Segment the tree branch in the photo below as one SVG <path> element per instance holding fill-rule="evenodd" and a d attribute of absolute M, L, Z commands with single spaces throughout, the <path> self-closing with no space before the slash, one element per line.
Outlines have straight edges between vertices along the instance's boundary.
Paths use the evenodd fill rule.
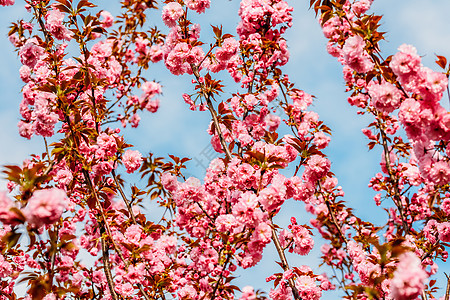
<path fill-rule="evenodd" d="M 115 170 L 112 170 L 112 174 L 116 185 L 119 192 L 122 198 L 125 203 L 129 213 L 131 217 L 134 224 L 137 224 L 136 219 L 132 210 L 130 203 L 127 198 L 117 179 L 117 177 L 115 173 Z"/>
<path fill-rule="evenodd" d="M 232 156 L 230 150 L 229 150 L 220 127 L 216 112 L 212 104 L 211 99 L 211 95 L 203 89 L 203 84 L 201 84 L 199 80 L 200 78 L 200 74 L 198 73 L 198 69 L 195 65 L 191 65 L 192 70 L 195 77 L 202 89 L 202 93 L 207 103 L 208 110 L 210 111 L 213 121 L 216 130 L 220 140 L 220 142 L 225 153 L 228 159 L 231 160 Z"/>
<path fill-rule="evenodd" d="M 391 165 L 389 153 L 389 149 L 387 143 L 387 139 L 386 134 L 384 131 L 380 120 L 378 120 L 378 124 L 382 139 L 382 144 L 384 151 L 384 157 L 386 165 L 386 168 L 388 172 L 391 183 L 392 181 L 394 191 L 393 200 L 399 211 L 403 226 L 406 232 L 406 233 L 410 233 L 410 229 L 403 212 L 403 208 L 399 189 L 398 188 L 398 179 L 394 177 Z"/>
<path fill-rule="evenodd" d="M 448 276 L 448 275 L 444 273 L 447 279 L 447 284 L 445 296 L 445 300 L 449 300 L 450 298 L 450 276 Z"/>
<path fill-rule="evenodd" d="M 275 229 L 272 226 L 272 239 L 277 250 L 279 256 L 281 260 L 282 267 L 284 271 L 288 271 L 290 268 L 283 249 L 281 246 L 280 242 Z M 291 288 L 293 293 L 294 299 L 298 300 L 302 299 L 299 294 L 298 290 L 295 285 L 293 278 L 289 278 L 288 281 L 289 285 Z"/>

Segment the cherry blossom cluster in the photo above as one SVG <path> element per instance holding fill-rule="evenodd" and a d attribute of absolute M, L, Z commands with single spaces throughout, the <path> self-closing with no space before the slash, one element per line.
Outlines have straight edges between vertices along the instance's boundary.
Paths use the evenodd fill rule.
<path fill-rule="evenodd" d="M 323 248 L 322 252 L 327 256 L 327 263 L 338 268 L 347 261 L 352 264 L 344 278 L 355 286 L 354 291 L 360 291 L 356 286 L 371 287 L 376 294 L 398 299 L 415 299 L 419 296 L 423 297 L 430 296 L 433 289 L 425 284 L 430 276 L 437 273 L 436 259 L 441 257 L 444 261 L 448 258 L 446 233 L 449 217 L 443 208 L 447 196 L 449 160 L 446 150 L 448 143 L 446 121 L 449 112 L 440 103 L 448 84 L 448 72 L 438 72 L 422 65 L 421 58 L 412 45 L 401 45 L 397 53 L 386 58 L 382 57 L 379 43 L 383 38 L 384 33 L 377 31 L 382 17 L 368 14 L 372 1 L 342 1 L 322 11 L 321 23 L 325 37 L 329 40 L 327 51 L 343 65 L 343 73 L 348 91 L 352 93 L 347 102 L 361 109 L 358 113 L 373 115 L 373 122 L 362 130 L 369 140 L 369 149 L 379 145 L 382 151 L 380 166 L 382 170 L 371 179 L 369 187 L 379 193 L 373 198 L 378 206 L 385 206 L 389 217 L 383 239 L 378 238 L 374 227 L 366 229 L 365 235 L 369 237 L 346 243 L 349 259 L 336 247 Z M 379 264 L 381 250 L 391 253 L 390 263 L 398 267 L 394 273 L 384 273 Z M 395 247 L 400 241 L 410 251 L 400 256 L 394 254 Z M 400 133 L 401 126 L 406 130 L 407 142 Z M 436 61 L 445 70 L 446 60 L 442 57 L 443 62 Z M 358 273 L 359 281 L 353 277 L 353 270 Z M 370 257 L 374 255 L 378 256 L 376 264 Z M 393 201 L 386 205 L 388 199 Z M 320 9 L 316 4 L 316 12 Z M 386 244 L 391 245 L 384 250 Z"/>

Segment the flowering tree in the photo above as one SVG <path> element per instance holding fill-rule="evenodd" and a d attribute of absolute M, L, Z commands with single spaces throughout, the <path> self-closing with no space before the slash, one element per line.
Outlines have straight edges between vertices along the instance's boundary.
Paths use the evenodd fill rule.
<path fill-rule="evenodd" d="M 0 275 L 1 299 L 17 299 L 15 285 L 27 282 L 27 299 L 186 299 L 320 299 L 328 290 L 341 289 L 345 299 L 433 299 L 436 295 L 437 260 L 447 261 L 450 238 L 450 116 L 440 103 L 448 87 L 449 67 L 445 57 L 437 56 L 437 63 L 442 70 L 437 72 L 425 67 L 413 46 L 401 45 L 397 53 L 383 58 L 379 44 L 385 34 L 378 30 L 381 17 L 368 13 L 372 1 L 311 0 L 310 5 L 317 14 L 325 37 L 329 40 L 327 51 L 342 63 L 350 103 L 373 120 L 363 131 L 369 140 L 368 149 L 379 147 L 383 152 L 380 171 L 370 180 L 370 187 L 378 192 L 374 200 L 388 215 L 383 226 L 377 226 L 358 217 L 343 199 L 344 194 L 324 152 L 330 140 L 331 131 L 310 108 L 314 97 L 295 86 L 282 69 L 290 58 L 284 33 L 292 24 L 291 7 L 283 0 L 242 0 L 238 14 L 241 19 L 235 33 L 224 32 L 221 26 L 212 26 L 213 40 L 202 41 L 196 17 L 208 11 L 210 0 L 167 1 L 160 3 L 150 0 L 122 0 L 120 15 L 115 17 L 86 0 L 25 0 L 31 18 L 13 23 L 8 37 L 17 50 L 21 63 L 20 76 L 24 83 L 20 108 L 19 135 L 29 139 L 34 135 L 43 137 L 46 152 L 26 159 L 21 166 L 4 166 L 9 190 L 0 193 Z M 213 149 L 221 155 L 210 162 L 203 180 L 185 177 L 188 158 L 162 158 L 153 153 L 144 156 L 127 142 L 119 127 L 138 127 L 141 113 L 158 111 L 161 85 L 145 78 L 151 65 L 160 62 L 175 76 L 187 74 L 192 81 L 192 91 L 179 91 L 189 108 L 210 115 L 211 123 L 206 125 Z M 267 293 L 233 285 L 233 274 L 240 268 L 252 268 L 261 260 L 265 247 L 272 242 L 279 256 L 272 258 L 281 271 L 266 276 L 275 286 Z M 321 246 L 322 260 L 330 274 L 315 274 L 311 267 L 289 265 L 290 255 L 308 255 L 314 246 L 314 233 L 327 242 Z M 309 225 L 299 222 L 293 214 L 288 228 L 283 228 L 274 221 L 285 201 L 302 201 L 306 210 L 314 216 Z M 121 164 L 128 173 L 138 173 L 148 184 L 127 190 L 119 168 Z M 167 28 L 148 27 L 148 17 L 158 6 L 162 7 L 162 19 Z M 225 92 L 225 81 L 230 77 L 236 84 L 231 95 Z M 163 210 L 146 210 L 144 204 L 156 200 Z M 13 5 L 15 0 L 0 0 L 1 6 Z M 286 169 L 291 166 L 296 170 L 290 174 Z M 449 287 L 443 299 L 449 300 Z"/>

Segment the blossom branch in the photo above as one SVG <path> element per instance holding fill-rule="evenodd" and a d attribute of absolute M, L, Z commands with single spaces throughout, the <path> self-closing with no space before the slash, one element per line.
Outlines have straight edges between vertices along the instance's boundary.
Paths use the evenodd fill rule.
<path fill-rule="evenodd" d="M 104 232 L 104 228 L 102 225 L 100 228 L 102 234 L 101 238 L 102 254 L 102 258 L 104 266 L 105 276 L 106 274 L 107 281 L 111 296 L 114 300 L 118 300 L 118 297 L 116 293 L 115 293 L 112 275 L 108 252 L 108 247 L 106 243 L 105 237 L 103 236 Z"/>
<path fill-rule="evenodd" d="M 126 196 L 118 180 L 114 168 L 112 171 L 112 175 L 114 179 L 116 186 L 122 198 L 126 205 L 128 211 L 131 217 L 134 224 L 137 224 L 137 222 L 133 211 L 129 201 Z"/>
<path fill-rule="evenodd" d="M 447 279 L 446 291 L 445 296 L 445 300 L 450 300 L 450 276 L 449 276 L 445 273 L 444 273 Z"/>
<path fill-rule="evenodd" d="M 197 81 L 201 86 L 202 90 L 202 93 L 207 103 L 208 110 L 210 111 L 213 121 L 216 130 L 219 137 L 220 142 L 225 153 L 228 159 L 230 160 L 232 159 L 232 155 L 226 143 L 225 139 L 221 130 L 220 127 L 216 112 L 211 101 L 211 94 L 208 92 L 204 90 L 203 84 L 200 83 L 200 77 L 197 66 L 191 65 L 192 70 L 195 77 Z"/>
<path fill-rule="evenodd" d="M 384 151 L 384 157 L 386 165 L 386 168 L 388 172 L 391 183 L 393 184 L 394 194 L 393 200 L 397 207 L 405 230 L 408 233 L 410 233 L 410 228 L 405 218 L 403 210 L 402 202 L 398 185 L 398 179 L 394 177 L 393 172 L 391 167 L 390 154 L 389 148 L 387 144 L 387 137 L 382 127 L 381 121 L 378 119 L 378 124 L 382 139 L 382 144 Z"/>
<path fill-rule="evenodd" d="M 286 257 L 275 229 L 272 224 L 272 239 L 281 261 L 282 267 L 285 272 L 289 270 L 290 270 L 289 264 Z M 299 300 L 301 300 L 297 287 L 296 288 L 294 280 L 292 277 L 288 279 L 289 286 L 291 287 L 293 293 L 294 299 Z"/>
<path fill-rule="evenodd" d="M 328 210 L 332 218 L 332 221 L 337 230 L 338 231 L 341 238 L 345 243 L 346 244 L 348 244 L 348 240 L 347 239 L 343 233 L 340 226 L 339 225 L 336 218 L 335 213 L 331 206 L 329 198 L 324 195 L 322 191 L 322 187 L 320 183 L 321 182 L 318 182 L 319 192 L 322 196 L 326 204 Z"/>
<path fill-rule="evenodd" d="M 211 300 L 214 300 L 216 297 L 216 293 L 218 289 L 221 279 L 222 281 L 224 270 L 225 272 L 226 267 L 230 260 L 232 255 L 229 253 L 228 252 L 226 260 L 224 264 L 221 272 L 218 279 L 217 279 L 216 283 L 214 287 L 214 289 L 211 296 Z"/>

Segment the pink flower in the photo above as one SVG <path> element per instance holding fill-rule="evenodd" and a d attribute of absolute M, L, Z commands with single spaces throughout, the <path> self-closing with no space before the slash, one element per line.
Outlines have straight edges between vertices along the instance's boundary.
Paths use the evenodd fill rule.
<path fill-rule="evenodd" d="M 139 245 L 140 239 L 141 241 L 142 230 L 141 226 L 133 224 L 126 229 L 124 236 L 126 238 L 126 242 L 131 243 L 137 245 Z"/>
<path fill-rule="evenodd" d="M 31 77 L 31 70 L 28 66 L 24 65 L 20 68 L 19 72 L 20 74 L 20 78 L 26 83 L 30 81 Z"/>
<path fill-rule="evenodd" d="M 140 152 L 139 151 L 131 150 L 126 150 L 123 156 L 123 157 L 122 161 L 125 166 L 127 170 L 127 173 L 132 173 L 138 169 L 141 165 L 142 160 L 142 156 Z"/>
<path fill-rule="evenodd" d="M 176 191 L 178 187 L 178 182 L 176 177 L 171 174 L 167 172 L 166 172 L 161 175 L 161 182 L 164 188 L 168 191 L 172 193 Z"/>
<path fill-rule="evenodd" d="M 394 299 L 399 300 L 409 300 L 415 299 L 420 295 L 424 288 L 424 284 L 427 277 L 427 273 L 423 270 L 421 261 L 413 252 L 408 252 L 401 255 L 399 263 L 395 272 L 394 273 L 394 277 L 391 281 L 391 292 Z"/>
<path fill-rule="evenodd" d="M 62 187 L 66 186 L 70 184 L 73 178 L 73 176 L 70 170 L 66 169 L 59 169 L 57 173 L 54 179 L 54 180 L 60 184 L 60 187 Z"/>
<path fill-rule="evenodd" d="M 183 42 L 184 43 L 178 43 L 170 52 L 167 57 L 165 61 L 166 66 L 172 74 L 176 75 L 180 75 L 188 72 L 190 68 L 189 64 L 186 63 L 186 59 L 190 52 L 190 48 L 188 44 Z"/>
<path fill-rule="evenodd" d="M 242 288 L 242 294 L 239 300 L 253 300 L 257 299 L 256 296 L 255 292 L 252 286 L 246 286 Z"/>
<path fill-rule="evenodd" d="M 272 231 L 270 225 L 269 225 L 266 223 L 260 223 L 255 229 L 253 235 L 256 240 L 261 242 L 265 244 L 271 241 Z"/>
<path fill-rule="evenodd" d="M 294 238 L 295 247 L 294 248 L 294 252 L 300 255 L 306 255 L 310 252 L 314 245 L 314 241 L 311 237 L 308 230 L 302 226 L 296 225 L 294 225 L 292 229 L 292 233 Z"/>
<path fill-rule="evenodd" d="M 300 295 L 303 300 L 315 300 L 320 299 L 321 295 L 321 290 L 316 284 L 314 279 L 309 276 L 302 275 L 295 281 L 295 285 L 299 291 Z"/>
<path fill-rule="evenodd" d="M 402 98 L 402 92 L 393 85 L 386 82 L 381 84 L 369 84 L 368 91 L 371 98 L 371 105 L 383 112 L 389 113 L 400 107 L 401 102 Z"/>
<path fill-rule="evenodd" d="M 121 292 L 124 296 L 131 297 L 134 292 L 134 289 L 131 283 L 127 282 L 123 284 L 121 288 Z"/>
<path fill-rule="evenodd" d="M 15 0 L 0 0 L 0 5 L 5 6 L 10 6 L 14 4 L 15 2 Z"/>
<path fill-rule="evenodd" d="M 6 225 L 9 224 L 16 224 L 17 222 L 15 221 L 18 217 L 16 213 L 10 210 L 11 208 L 15 207 L 15 205 L 13 201 L 7 196 L 6 192 L 1 191 L 3 192 L 0 192 L 0 222 L 1 222 Z"/>
<path fill-rule="evenodd" d="M 444 212 L 446 214 L 450 216 L 450 198 L 445 198 L 440 207 Z"/>
<path fill-rule="evenodd" d="M 21 121 L 19 121 L 18 125 L 19 131 L 19 135 L 28 139 L 30 139 L 32 136 L 34 132 L 34 128 L 33 123 L 29 123 Z"/>
<path fill-rule="evenodd" d="M 141 119 L 139 115 L 136 113 L 132 115 L 129 121 L 130 121 L 130 123 L 133 128 L 137 128 Z"/>
<path fill-rule="evenodd" d="M 282 229 L 279 235 L 280 245 L 284 248 L 285 248 L 289 245 L 293 238 L 293 234 L 287 230 L 286 229 Z"/>
<path fill-rule="evenodd" d="M 374 65 L 373 63 L 364 49 L 366 45 L 363 39 L 359 35 L 355 35 L 347 39 L 342 49 L 342 53 L 345 63 L 352 69 L 359 73 L 365 73 L 373 69 Z"/>
<path fill-rule="evenodd" d="M 8 261 L 6 261 L 2 253 L 0 253 L 0 278 L 6 278 L 12 274 L 13 273 L 13 269 L 11 265 Z"/>
<path fill-rule="evenodd" d="M 144 97 L 147 98 L 151 98 L 158 94 L 161 94 L 162 91 L 161 86 L 159 83 L 152 81 L 147 81 L 142 84 L 141 88 L 144 92 Z"/>
<path fill-rule="evenodd" d="M 35 101 L 35 105 L 34 116 L 36 121 L 34 124 L 35 133 L 42 136 L 47 137 L 51 137 L 54 133 L 54 129 L 55 125 L 59 119 L 58 115 L 50 110 L 51 108 L 50 103 L 51 99 L 47 99 L 48 95 L 41 94 Z"/>
<path fill-rule="evenodd" d="M 216 54 L 215 53 L 216 57 L 219 61 L 227 61 L 231 58 L 236 54 L 239 47 L 239 42 L 232 38 L 226 38 L 223 43 L 221 48 L 217 49 Z"/>
<path fill-rule="evenodd" d="M 22 63 L 23 64 L 31 68 L 33 68 L 44 53 L 44 49 L 42 47 L 38 46 L 38 42 L 34 37 L 33 39 L 26 40 L 28 41 L 20 48 L 19 55 L 20 59 Z"/>
<path fill-rule="evenodd" d="M 268 114 L 265 118 L 266 126 L 268 126 L 268 131 L 274 132 L 272 131 L 274 131 L 278 128 L 280 123 L 281 123 L 281 119 L 279 116 L 271 114 Z"/>
<path fill-rule="evenodd" d="M 206 9 L 210 7 L 210 0 L 185 0 L 184 2 L 189 9 L 194 10 L 198 13 L 203 13 L 205 10 Z"/>
<path fill-rule="evenodd" d="M 149 50 L 150 60 L 154 63 L 158 62 L 162 60 L 164 55 L 160 45 L 152 45 Z"/>
<path fill-rule="evenodd" d="M 163 7 L 162 13 L 162 17 L 163 21 L 168 27 L 172 27 L 176 26 L 177 22 L 177 21 L 184 13 L 182 6 L 177 2 L 171 2 L 169 3 Z"/>
<path fill-rule="evenodd" d="M 101 17 L 103 17 L 103 20 L 101 21 L 104 28 L 108 28 L 112 26 L 114 21 L 114 19 L 112 15 L 108 11 L 104 11 L 104 9 L 100 14 Z"/>
<path fill-rule="evenodd" d="M 233 233 L 233 229 L 240 225 L 239 224 L 235 217 L 231 214 L 225 214 L 227 215 L 222 215 L 218 216 L 215 222 L 216 227 L 219 232 L 228 232 Z"/>
<path fill-rule="evenodd" d="M 284 281 L 282 281 L 275 290 L 271 289 L 269 293 L 269 297 L 274 300 L 291 300 L 292 298 L 292 294 L 291 289 L 288 284 Z"/>
<path fill-rule="evenodd" d="M 439 234 L 439 239 L 444 242 L 450 242 L 450 222 L 442 222 L 444 223 L 440 223 L 437 225 L 437 229 Z"/>
<path fill-rule="evenodd" d="M 26 212 L 27 218 L 29 223 L 35 226 L 49 225 L 55 223 L 61 216 L 63 212 L 66 207 L 66 193 L 63 189 L 54 188 L 48 189 L 38 190 L 33 193 L 32 197 L 28 200 L 28 204 L 26 208 Z"/>
<path fill-rule="evenodd" d="M 136 45 L 135 51 L 143 55 L 147 55 L 148 51 L 148 49 L 147 45 L 149 44 L 149 40 L 147 39 L 143 39 L 140 35 L 139 37 L 135 39 L 135 47 Z"/>
<path fill-rule="evenodd" d="M 183 287 L 178 291 L 178 295 L 179 299 L 184 299 L 188 300 L 189 299 L 196 299 L 198 298 L 196 290 L 191 285 L 187 285 Z"/>
<path fill-rule="evenodd" d="M 429 171 L 428 176 L 429 180 L 436 184 L 440 185 L 444 185 L 448 183 L 450 180 L 450 166 L 448 162 L 444 161 L 441 160 L 433 164 L 430 170 Z"/>
<path fill-rule="evenodd" d="M 335 40 L 339 37 L 340 33 L 340 27 L 342 26 L 342 22 L 338 16 L 334 16 L 328 20 L 323 24 L 322 30 L 325 37 L 329 39 Z"/>
<path fill-rule="evenodd" d="M 136 266 L 130 265 L 128 268 L 128 273 L 125 277 L 129 282 L 134 283 L 142 282 L 143 281 L 145 277 L 144 276 L 146 275 L 145 266 L 143 263 L 140 263 Z"/>
<path fill-rule="evenodd" d="M 325 135 L 325 133 L 321 132 L 316 132 L 314 135 L 313 143 L 320 149 L 323 149 L 327 147 L 329 142 L 331 140 L 329 136 Z"/>
<path fill-rule="evenodd" d="M 104 272 L 100 270 L 98 270 L 93 272 L 92 281 L 97 284 L 100 285 L 104 284 L 106 281 L 106 276 Z"/>
<path fill-rule="evenodd" d="M 148 111 L 153 113 L 157 112 L 158 109 L 160 104 L 160 100 L 158 99 L 154 99 L 156 100 L 150 100 L 145 107 Z"/>
<path fill-rule="evenodd" d="M 373 0 L 358 0 L 360 1 L 356 1 L 352 6 L 353 10 L 358 14 L 363 14 L 370 9 Z"/>
<path fill-rule="evenodd" d="M 54 37 L 59 40 L 70 40 L 72 35 L 70 31 L 63 25 L 64 13 L 56 9 L 47 12 L 45 18 L 47 22 L 45 26 L 45 27 L 49 32 Z"/>
<path fill-rule="evenodd" d="M 313 182 L 325 176 L 328 172 L 331 166 L 330 165 L 330 161 L 326 158 L 323 157 L 319 155 L 312 155 L 309 159 L 303 175 L 303 176 L 307 181 L 312 182 Z"/>
<path fill-rule="evenodd" d="M 103 132 L 97 138 L 97 144 L 99 147 L 99 149 L 97 149 L 96 154 L 99 158 L 104 158 L 107 156 L 112 156 L 116 154 L 117 150 L 117 146 L 115 138 Z"/>
<path fill-rule="evenodd" d="M 259 197 L 258 197 L 260 202 L 266 210 L 271 211 L 275 210 L 278 211 L 280 207 L 283 203 L 285 199 L 286 193 L 286 185 L 285 187 L 284 182 L 280 184 L 273 184 L 270 186 L 266 188 L 261 191 Z"/>
<path fill-rule="evenodd" d="M 399 52 L 394 55 L 389 65 L 393 71 L 399 78 L 402 83 L 407 81 L 409 78 L 409 76 L 415 75 L 419 71 L 421 64 L 421 59 L 419 55 L 417 55 L 417 50 L 413 46 L 404 44 L 398 48 Z"/>

